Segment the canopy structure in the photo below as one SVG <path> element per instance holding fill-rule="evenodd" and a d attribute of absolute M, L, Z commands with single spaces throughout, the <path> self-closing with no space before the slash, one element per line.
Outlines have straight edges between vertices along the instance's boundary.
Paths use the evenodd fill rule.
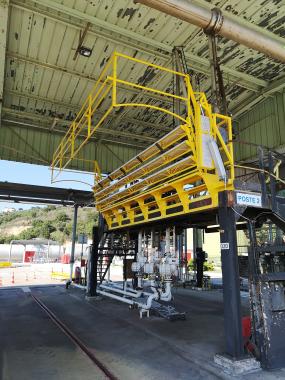
<path fill-rule="evenodd" d="M 52 245 L 57 246 L 61 245 L 60 243 L 52 240 L 47 239 L 35 238 L 36 239 L 18 240 L 13 240 L 12 239 L 11 244 L 16 245 L 35 245 L 33 246 L 40 245 Z"/>
<path fill-rule="evenodd" d="M 75 205 L 93 207 L 94 205 L 93 197 L 93 193 L 88 191 L 61 188 L 45 186 L 40 186 L 16 183 L 4 182 L 0 182 L 0 201 L 10 201 L 20 203 L 33 203 L 71 206 Z"/>

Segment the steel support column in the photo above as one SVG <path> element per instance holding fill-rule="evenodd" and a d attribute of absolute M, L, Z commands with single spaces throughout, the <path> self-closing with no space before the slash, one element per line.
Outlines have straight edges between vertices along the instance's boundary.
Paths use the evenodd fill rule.
<path fill-rule="evenodd" d="M 88 298 L 89 297 L 93 297 L 97 295 L 97 272 L 98 258 L 99 250 L 98 252 L 99 242 L 99 227 L 94 225 L 93 230 L 93 236 L 92 247 L 89 258 L 88 269 L 87 293 Z"/>
<path fill-rule="evenodd" d="M 72 234 L 72 244 L 71 248 L 70 265 L 70 280 L 72 283 L 73 270 L 75 254 L 76 233 L 77 229 L 77 223 L 78 209 L 79 205 L 75 204 L 74 207 L 73 225 Z"/>
<path fill-rule="evenodd" d="M 228 192 L 221 192 L 219 195 L 219 218 L 220 230 L 221 252 L 223 283 L 224 320 L 226 344 L 226 353 L 234 358 L 241 358 L 244 354 L 241 319 L 241 307 L 240 292 L 237 250 L 236 225 L 234 209 L 228 206 L 227 198 Z"/>
<path fill-rule="evenodd" d="M 196 257 L 196 252 L 197 248 L 203 248 L 203 230 L 198 228 L 193 228 L 193 258 L 195 261 Z"/>

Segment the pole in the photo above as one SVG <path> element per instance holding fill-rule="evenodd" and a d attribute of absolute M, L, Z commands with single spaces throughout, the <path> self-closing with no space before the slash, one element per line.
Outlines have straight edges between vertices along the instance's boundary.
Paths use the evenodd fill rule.
<path fill-rule="evenodd" d="M 50 241 L 48 238 L 48 244 L 47 257 L 47 262 L 49 262 L 49 258 L 50 248 Z"/>
<path fill-rule="evenodd" d="M 76 233 L 77 228 L 77 224 L 78 208 L 79 207 L 76 203 L 74 206 L 74 209 L 73 223 L 72 236 L 72 244 L 71 248 L 70 265 L 70 280 L 72 283 L 73 270 L 75 254 Z"/>
<path fill-rule="evenodd" d="M 237 250 L 236 223 L 234 210 L 227 205 L 227 191 L 219 193 L 219 219 L 220 229 L 221 251 L 222 270 L 223 280 L 223 292 L 224 314 L 224 321 L 226 344 L 226 353 L 235 358 L 241 358 L 244 354 L 241 319 L 241 308 L 240 291 Z"/>
<path fill-rule="evenodd" d="M 135 0 L 136 3 L 140 3 L 197 26 L 229 39 L 256 50 L 281 62 L 285 62 L 285 49 L 283 39 L 257 26 L 224 12 L 218 8 L 214 8 L 210 9 L 196 4 L 192 1 L 182 0 Z"/>
<path fill-rule="evenodd" d="M 13 239 L 10 243 L 9 258 L 9 262 L 11 262 L 12 252 L 12 247 L 14 242 Z"/>
<path fill-rule="evenodd" d="M 83 246 L 84 244 L 82 239 L 81 250 L 81 261 L 82 263 L 83 253 Z"/>

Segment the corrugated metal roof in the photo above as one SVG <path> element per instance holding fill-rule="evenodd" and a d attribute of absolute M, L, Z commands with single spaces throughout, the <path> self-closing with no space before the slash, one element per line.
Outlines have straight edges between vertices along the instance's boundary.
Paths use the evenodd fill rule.
<path fill-rule="evenodd" d="M 255 112 L 249 112 L 242 115 L 236 123 L 237 137 L 235 144 L 235 154 L 237 159 L 242 160 L 246 160 L 257 156 L 257 146 L 259 145 L 273 149 L 277 148 L 279 152 L 285 152 L 285 130 L 284 126 L 285 116 L 285 90 L 283 92 L 268 98 L 261 103 L 255 106 Z"/>
<path fill-rule="evenodd" d="M 2 150 L 2 158 L 33 162 L 43 162 L 33 157 L 39 152 L 50 164 L 53 149 L 80 107 L 98 77 L 101 70 L 114 50 L 146 60 L 171 67 L 172 63 L 171 52 L 173 47 L 183 45 L 186 55 L 189 68 L 198 74 L 200 90 L 208 92 L 210 87 L 207 38 L 201 30 L 196 27 L 139 4 L 134 4 L 133 0 L 56 0 L 11 0 L 9 22 L 2 118 L 1 142 L 20 151 Z M 120 164 L 119 159 L 129 158 L 134 153 L 157 139 L 172 127 L 172 122 L 169 118 L 147 110 L 131 108 L 124 113 L 124 118 L 109 119 L 107 124 L 99 132 L 96 137 L 101 143 L 88 144 L 84 154 L 87 159 L 98 159 L 104 171 L 109 171 Z M 230 109 L 234 111 L 245 99 L 264 90 L 283 73 L 283 65 L 255 51 L 219 37 L 218 41 L 219 51 Z M 263 0 L 243 1 L 221 0 L 209 2 L 211 7 L 217 6 L 248 21 L 260 26 L 280 36 L 284 36 L 285 3 L 279 0 Z M 88 59 L 79 55 L 73 60 L 74 53 L 78 45 L 79 33 L 85 26 L 88 21 L 91 25 L 83 44 L 93 49 L 92 57 Z M 145 68 L 126 65 L 121 72 L 122 77 L 141 77 L 146 73 Z M 159 87 L 165 89 L 171 85 L 169 76 L 158 78 L 154 75 L 149 75 L 148 79 L 154 80 Z M 136 93 L 133 89 L 121 94 L 126 99 L 130 99 Z M 145 99 L 152 104 L 157 100 L 145 95 Z M 115 153 L 109 151 L 101 144 L 107 144 Z M 22 137 L 17 140 L 16 133 Z M 195 1 L 206 4 L 203 0 Z"/>

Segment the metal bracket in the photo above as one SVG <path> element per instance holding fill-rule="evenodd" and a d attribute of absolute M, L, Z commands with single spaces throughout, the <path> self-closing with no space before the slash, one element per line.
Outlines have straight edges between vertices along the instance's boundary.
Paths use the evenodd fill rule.
<path fill-rule="evenodd" d="M 211 35 L 212 34 L 218 34 L 223 24 L 224 18 L 222 11 L 218 8 L 213 8 L 211 11 L 211 18 L 209 23 L 204 29 L 205 34 Z"/>

